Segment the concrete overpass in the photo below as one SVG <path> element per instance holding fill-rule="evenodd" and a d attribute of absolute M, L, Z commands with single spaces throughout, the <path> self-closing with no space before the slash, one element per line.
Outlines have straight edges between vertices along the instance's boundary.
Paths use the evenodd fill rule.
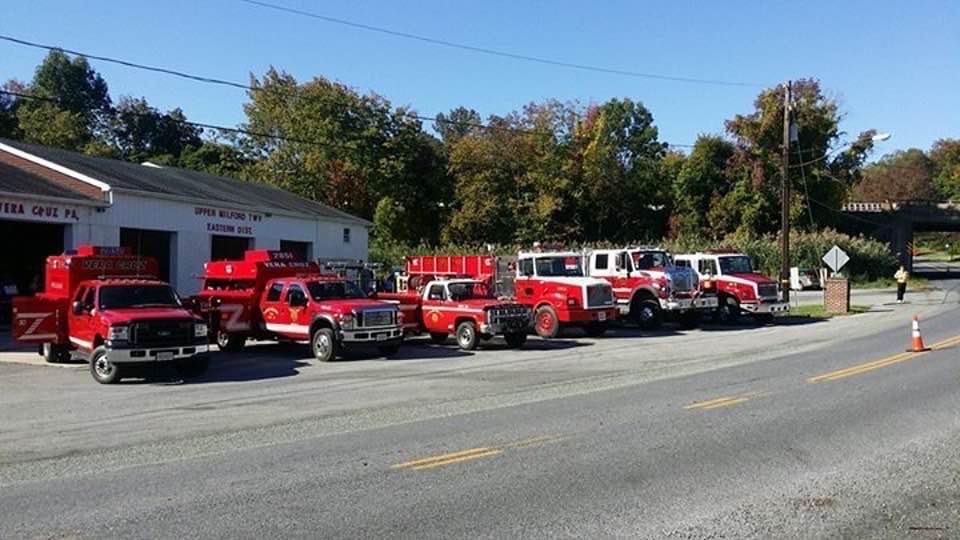
<path fill-rule="evenodd" d="M 909 270 L 913 271 L 913 259 L 908 247 L 912 242 L 914 233 L 931 231 L 942 232 L 960 232 L 960 202 L 897 201 L 896 202 L 851 202 L 844 205 L 842 209 L 843 213 L 851 218 L 851 224 L 856 223 L 853 227 L 857 232 L 889 242 L 894 252 L 902 254 L 901 259 Z"/>

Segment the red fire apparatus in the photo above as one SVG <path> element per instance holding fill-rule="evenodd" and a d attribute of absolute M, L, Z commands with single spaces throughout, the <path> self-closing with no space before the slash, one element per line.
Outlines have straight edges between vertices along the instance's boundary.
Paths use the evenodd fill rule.
<path fill-rule="evenodd" d="M 655 247 L 628 247 L 619 249 L 601 249 L 589 251 L 585 257 L 585 265 L 590 276 L 605 279 L 611 283 L 620 313 L 638 323 L 642 328 L 651 329 L 658 328 L 665 317 L 677 320 L 686 327 L 696 326 L 704 312 L 712 312 L 718 307 L 718 299 L 711 279 L 700 280 L 692 269 L 675 265 L 672 256 L 665 250 Z"/>
<path fill-rule="evenodd" d="M 492 258 L 480 256 L 421 256 L 406 258 L 404 279 L 399 280 L 397 292 L 378 293 L 377 298 L 398 303 L 404 315 L 405 326 L 408 332 L 429 334 L 436 344 L 445 343 L 450 333 L 454 334 L 457 344 L 464 350 L 476 350 L 480 340 L 488 340 L 501 334 L 509 347 L 517 348 L 525 344 L 530 324 L 530 308 L 520 304 L 497 299 L 494 294 L 493 276 L 489 271 L 493 263 Z"/>
<path fill-rule="evenodd" d="M 718 250 L 691 254 L 677 255 L 675 259 L 676 264 L 688 267 L 697 272 L 701 279 L 713 278 L 717 284 L 718 304 L 716 316 L 719 321 L 727 323 L 735 322 L 742 313 L 751 314 L 760 321 L 770 322 L 776 314 L 789 312 L 789 304 L 782 302 L 778 285 L 774 280 L 754 270 L 752 261 L 749 256 L 734 251 Z"/>
<path fill-rule="evenodd" d="M 434 277 L 455 275 L 468 277 L 488 283 L 496 296 L 510 298 L 532 310 L 535 330 L 542 338 L 555 338 L 563 326 L 581 326 L 589 336 L 596 337 L 605 333 L 610 322 L 616 318 L 617 312 L 611 286 L 607 281 L 584 276 L 581 253 L 535 251 L 520 253 L 516 258 L 485 255 L 413 258 L 424 265 L 432 263 L 435 267 L 412 269 L 412 275 L 400 277 L 400 287 L 404 288 L 403 279 L 410 280 L 406 287 L 415 289 Z M 444 270 L 443 264 L 449 264 L 451 268 Z"/>
<path fill-rule="evenodd" d="M 291 253 L 262 250 L 249 250 L 242 260 L 213 261 L 205 264 L 202 289 L 195 298 L 198 311 L 209 318 L 217 344 L 222 350 L 233 351 L 242 349 L 247 339 L 298 341 L 309 341 L 312 353 L 320 361 L 334 360 L 342 349 L 369 345 L 377 347 L 381 354 L 388 356 L 397 353 L 403 338 L 402 317 L 395 305 L 369 299 L 354 282 L 335 275 L 323 274 L 317 264 L 299 260 Z"/>
<path fill-rule="evenodd" d="M 208 366 L 208 329 L 205 323 L 185 308 L 171 286 L 157 279 L 157 264 L 153 258 L 133 256 L 119 248 L 80 246 L 76 251 L 46 258 L 45 291 L 34 296 L 16 297 L 13 302 L 13 335 L 18 341 L 38 344 L 42 355 L 49 362 L 68 361 L 74 353 L 88 357 L 93 378 L 103 384 L 116 383 L 138 365 L 174 361 L 186 377 L 203 374 Z"/>

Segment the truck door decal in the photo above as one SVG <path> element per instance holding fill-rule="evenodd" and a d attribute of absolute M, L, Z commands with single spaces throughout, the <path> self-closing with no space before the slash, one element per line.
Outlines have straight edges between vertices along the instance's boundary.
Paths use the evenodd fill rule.
<path fill-rule="evenodd" d="M 218 307 L 222 315 L 222 320 L 224 320 L 224 329 L 227 331 L 235 331 L 250 330 L 250 324 L 248 321 L 244 322 L 239 321 L 244 310 L 244 305 L 240 304 L 224 304 Z"/>
<path fill-rule="evenodd" d="M 47 313 L 16 313 L 18 327 L 23 330 L 18 339 L 23 340 L 43 340 L 56 339 L 57 335 L 53 333 L 35 334 L 45 320 L 53 314 L 51 311 Z"/>

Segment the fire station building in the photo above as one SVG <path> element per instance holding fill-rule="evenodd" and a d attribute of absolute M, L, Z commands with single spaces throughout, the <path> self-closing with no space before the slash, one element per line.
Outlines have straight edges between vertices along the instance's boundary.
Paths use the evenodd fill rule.
<path fill-rule="evenodd" d="M 208 260 L 240 258 L 246 249 L 269 249 L 295 252 L 306 258 L 367 260 L 369 222 L 266 184 L 241 181 L 183 169 L 99 158 L 54 148 L 0 139 L 0 292 L 30 293 L 41 282 L 45 257 L 86 244 L 127 247 L 132 253 L 157 258 L 162 278 L 171 282 L 182 294 L 193 294 L 199 287 L 198 275 Z"/>

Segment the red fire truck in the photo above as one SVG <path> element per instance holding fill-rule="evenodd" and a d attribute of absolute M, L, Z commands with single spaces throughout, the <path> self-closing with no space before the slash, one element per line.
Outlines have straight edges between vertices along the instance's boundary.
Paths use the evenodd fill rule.
<path fill-rule="evenodd" d="M 334 360 L 343 349 L 374 345 L 384 356 L 395 355 L 403 339 L 402 317 L 395 305 L 370 299 L 354 282 L 335 275 L 323 274 L 317 264 L 299 260 L 291 253 L 262 250 L 249 250 L 242 260 L 211 261 L 205 264 L 202 289 L 194 299 L 198 311 L 209 318 L 217 345 L 224 351 L 236 351 L 242 349 L 247 339 L 297 341 L 309 341 L 312 353 L 320 361 Z"/>
<path fill-rule="evenodd" d="M 398 284 L 398 291 L 378 293 L 377 298 L 397 303 L 404 316 L 406 331 L 413 333 L 428 333 L 436 344 L 445 343 L 449 335 L 453 334 L 460 349 L 475 350 L 480 342 L 501 335 L 510 347 L 516 348 L 525 344 L 531 320 L 530 309 L 522 304 L 497 299 L 494 294 L 492 276 L 484 271 L 484 265 L 492 262 L 490 258 L 479 256 L 457 257 L 422 256 L 406 258 L 405 274 Z M 483 279 L 469 277 L 482 275 Z"/>
<path fill-rule="evenodd" d="M 713 312 L 719 304 L 712 279 L 699 279 L 696 272 L 689 268 L 675 265 L 669 252 L 657 247 L 628 247 L 619 249 L 600 249 L 587 252 L 585 265 L 590 276 L 605 279 L 611 283 L 620 313 L 647 329 L 656 329 L 666 317 L 675 320 L 687 327 L 697 326 L 703 313 Z"/>
<path fill-rule="evenodd" d="M 421 257 L 410 260 L 408 266 L 415 263 L 423 267 L 409 269 L 410 275 L 401 277 L 399 286 L 404 288 L 403 279 L 409 280 L 405 287 L 416 289 L 435 277 L 452 276 L 463 276 L 486 282 L 498 297 L 508 298 L 532 310 L 535 331 L 543 338 L 555 338 L 562 327 L 575 326 L 583 328 L 589 336 L 596 337 L 605 333 L 610 322 L 616 318 L 617 312 L 611 286 L 607 281 L 584 276 L 581 253 L 534 251 L 520 253 L 517 258 L 486 255 Z"/>
<path fill-rule="evenodd" d="M 68 361 L 75 353 L 88 358 L 93 379 L 104 384 L 115 383 L 139 366 L 161 362 L 175 363 L 186 377 L 203 374 L 208 366 L 208 326 L 184 306 L 171 286 L 157 279 L 157 264 L 153 258 L 134 256 L 119 248 L 80 246 L 76 251 L 46 258 L 45 291 L 33 296 L 16 297 L 13 302 L 13 335 L 18 341 L 38 344 L 41 353 L 48 362 Z"/>
<path fill-rule="evenodd" d="M 713 278 L 716 283 L 719 304 L 715 313 L 718 320 L 725 323 L 735 322 L 742 313 L 752 314 L 755 318 L 763 322 L 770 322 L 776 314 L 789 312 L 789 304 L 782 302 L 778 285 L 774 280 L 754 270 L 752 261 L 749 256 L 734 251 L 718 250 L 675 256 L 676 265 L 686 266 L 697 272 L 701 279 Z"/>

